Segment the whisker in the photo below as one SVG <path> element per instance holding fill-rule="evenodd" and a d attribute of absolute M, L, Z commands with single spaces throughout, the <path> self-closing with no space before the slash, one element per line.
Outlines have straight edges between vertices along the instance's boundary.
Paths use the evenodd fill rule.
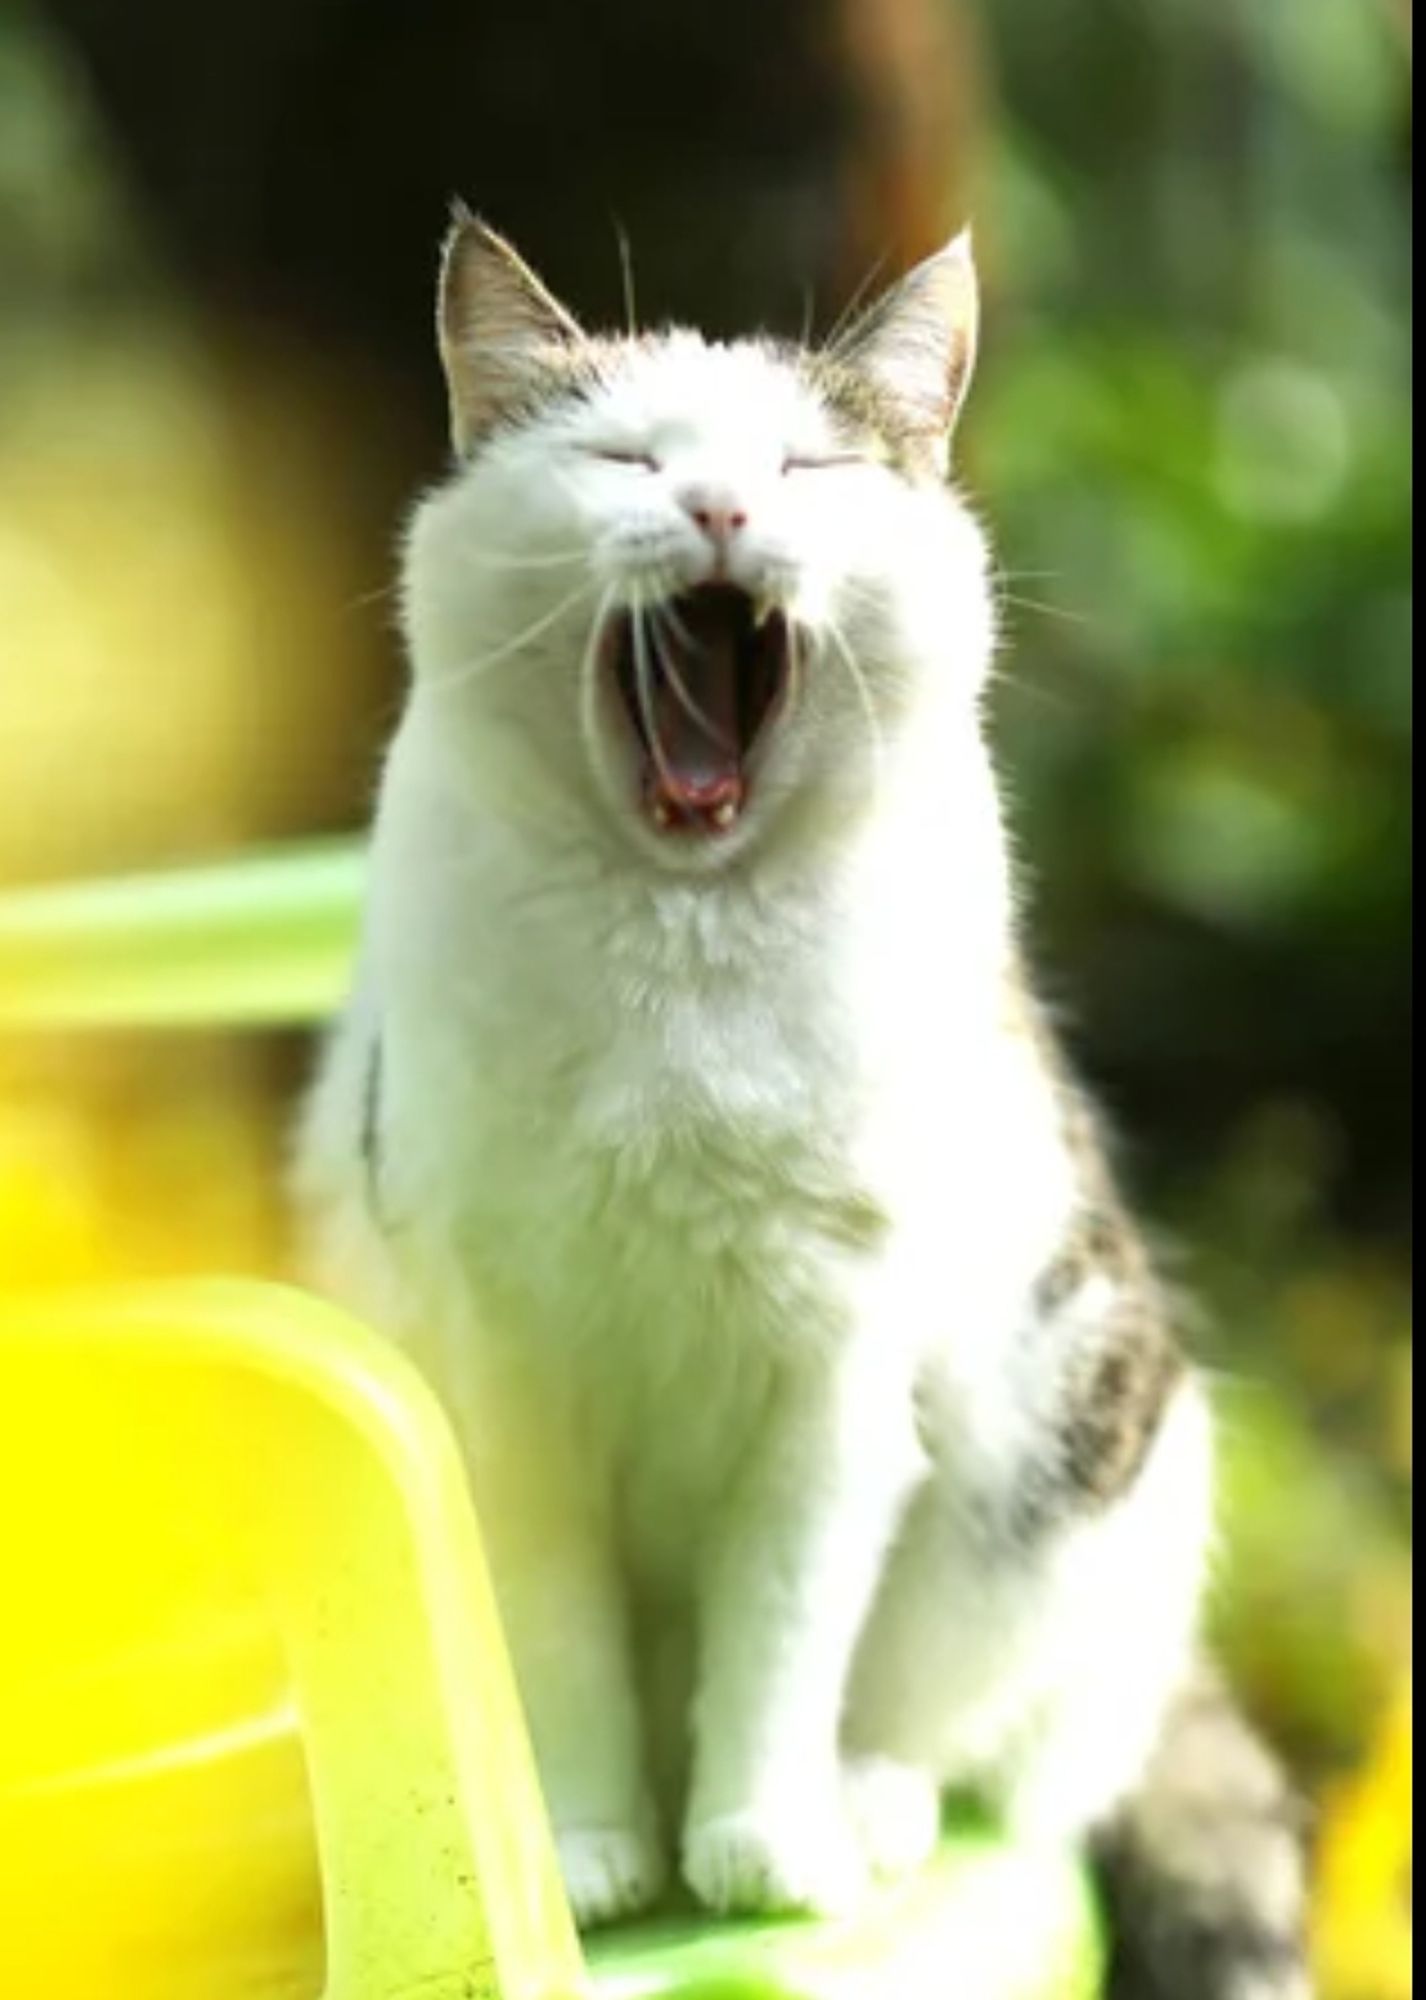
<path fill-rule="evenodd" d="M 637 320 L 635 288 L 631 248 L 628 236 L 622 224 L 617 218 L 612 218 L 619 254 L 627 336 L 632 340 L 637 338 Z"/>
<path fill-rule="evenodd" d="M 999 588 L 996 593 L 996 603 L 1037 612 L 1048 617 L 1057 618 L 1064 622 L 1084 627 L 1090 626 L 1093 621 L 1085 614 L 1030 597 Z"/>
<path fill-rule="evenodd" d="M 467 682 L 505 659 L 516 655 L 524 646 L 547 630 L 577 603 L 591 595 L 591 585 L 585 583 L 506 642 L 435 681 L 434 685 L 442 691 Z"/>
<path fill-rule="evenodd" d="M 801 698 L 804 676 L 803 641 L 805 636 L 804 629 L 789 618 L 787 626 L 788 669 L 787 706 L 790 711 Z"/>
<path fill-rule="evenodd" d="M 680 614 L 675 607 L 676 592 L 669 590 L 663 590 L 655 602 L 654 607 L 656 613 L 664 618 L 672 629 L 676 637 L 691 651 L 695 649 L 695 642 Z"/>
<path fill-rule="evenodd" d="M 577 517 L 583 514 L 584 506 L 571 475 L 552 459 L 546 466 L 546 475 L 552 477 L 570 503 L 572 509 Z"/>
<path fill-rule="evenodd" d="M 649 606 L 651 613 L 649 632 L 659 663 L 685 712 L 705 730 L 713 740 L 729 751 L 736 750 L 736 744 L 719 725 L 715 723 L 692 696 L 670 655 L 661 642 L 660 633 L 661 605 L 656 601 Z"/>
<path fill-rule="evenodd" d="M 869 290 L 885 267 L 889 253 L 884 249 L 867 270 L 821 344 L 824 352 L 835 357 L 841 348 L 853 337 L 860 327 L 859 309 Z"/>
<path fill-rule="evenodd" d="M 347 611 L 354 612 L 395 598 L 398 593 L 398 584 L 393 581 L 353 597 L 346 606 Z"/>
<path fill-rule="evenodd" d="M 615 597 L 615 588 L 611 584 L 601 595 L 592 620 L 589 637 L 581 658 L 578 677 L 580 723 L 587 750 L 597 759 L 598 731 L 595 711 L 598 695 L 597 666 L 599 643 Z"/>
<path fill-rule="evenodd" d="M 637 697 L 653 761 L 660 777 L 670 790 L 676 790 L 676 781 L 659 733 L 651 686 L 651 677 L 644 622 L 644 603 L 637 599 L 632 606 L 631 629 L 633 646 Z"/>
<path fill-rule="evenodd" d="M 1018 671 L 1011 671 L 992 664 L 987 676 L 987 691 L 993 697 L 1003 701 L 1010 707 L 1022 699 L 1062 716 L 1075 713 L 1074 704 L 1065 698 L 1062 693 Z"/>
<path fill-rule="evenodd" d="M 847 575 L 839 579 L 838 590 L 859 598 L 872 606 L 885 606 L 889 591 L 883 582 Z"/>
<path fill-rule="evenodd" d="M 579 549 L 536 555 L 527 555 L 512 551 L 483 548 L 474 548 L 463 552 L 466 558 L 488 566 L 515 569 L 542 569 L 566 566 L 585 559 L 586 552 Z"/>
<path fill-rule="evenodd" d="M 834 621 L 828 619 L 826 629 L 833 642 L 857 693 L 863 709 L 873 756 L 874 783 L 879 796 L 883 786 L 885 757 L 883 740 L 869 688 L 865 676 L 857 663 L 845 638 Z"/>

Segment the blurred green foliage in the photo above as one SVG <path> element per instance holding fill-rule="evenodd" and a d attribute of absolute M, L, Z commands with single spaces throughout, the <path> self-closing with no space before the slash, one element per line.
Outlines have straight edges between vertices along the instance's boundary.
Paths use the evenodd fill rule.
<path fill-rule="evenodd" d="M 1200 1346 L 1226 1370 L 1273 1383 L 1271 1405 L 1226 1391 L 1228 1548 L 1217 1619 L 1243 1682 L 1308 1774 L 1358 1759 L 1407 1656 L 1409 1608 L 1410 447 L 1410 24 L 1390 8 L 1347 1 L 1073 9 L 1074 25 L 1014 0 L 984 11 L 1002 86 L 986 180 L 998 282 L 964 470 L 993 524 L 1003 566 L 1005 667 L 994 710 L 1033 888 L 1032 947 L 1082 1063 L 1131 1135 L 1124 1167 L 1161 1227 L 1166 1264 L 1193 1301 Z"/>
<path fill-rule="evenodd" d="M 1253 1292 L 1324 1254 L 1362 1253 L 1359 1339 L 1401 1334 L 1381 1289 L 1404 1255 L 1407 1196 L 1406 1038 L 1409 1019 L 1410 409 L 1409 68 L 1403 28 L 1389 8 L 1323 0 L 1317 5 L 1076 9 L 1072 38 L 1027 4 L 985 10 L 1005 86 L 987 178 L 1000 280 L 966 457 L 1002 550 L 1007 662 L 996 714 L 1018 802 L 1015 818 L 1035 878 L 1038 953 L 1062 988 L 1089 1067 L 1132 1114 L 1141 1174 L 1172 1216 L 1210 1240 L 1213 1290 L 1232 1306 L 1232 1344 L 1287 1340 L 1252 1309 Z"/>

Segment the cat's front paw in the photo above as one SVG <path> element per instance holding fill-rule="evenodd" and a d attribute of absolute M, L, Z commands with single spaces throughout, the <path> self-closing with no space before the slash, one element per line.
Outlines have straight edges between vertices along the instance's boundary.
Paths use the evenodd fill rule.
<path fill-rule="evenodd" d="M 848 1811 L 868 1864 L 879 1878 L 890 1880 L 912 1873 L 927 1861 L 935 1848 L 940 1827 L 940 1798 L 936 1783 L 926 1772 L 888 1758 L 869 1756 L 850 1759 L 842 1774 Z"/>
<path fill-rule="evenodd" d="M 820 1801 L 774 1807 L 754 1807 L 690 1824 L 683 1840 L 683 1877 L 704 1905 L 723 1914 L 802 1912 L 825 1915 L 841 1914 L 853 1906 L 866 1888 L 865 1871 L 857 1844 L 843 1812 Z"/>
<path fill-rule="evenodd" d="M 578 1927 L 586 1929 L 638 1913 L 654 1903 L 667 1879 L 663 1860 L 654 1841 L 646 1835 L 623 1827 L 571 1827 L 556 1832 L 556 1848 L 567 1893 Z"/>

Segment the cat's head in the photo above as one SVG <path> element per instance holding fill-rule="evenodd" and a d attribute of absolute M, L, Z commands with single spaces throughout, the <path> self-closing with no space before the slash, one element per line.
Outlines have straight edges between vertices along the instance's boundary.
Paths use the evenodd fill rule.
<path fill-rule="evenodd" d="M 418 509 L 408 547 L 405 604 L 418 690 L 446 712 L 496 803 L 526 816 L 589 812 L 663 867 L 716 869 L 778 827 L 847 825 L 889 784 L 911 717 L 929 706 L 973 723 L 991 632 L 983 539 L 947 481 L 950 438 L 974 362 L 978 293 L 965 235 L 912 271 L 840 336 L 818 350 L 757 339 L 717 345 L 685 331 L 590 337 L 500 237 L 462 213 L 445 244 L 438 323 L 458 463 L 452 477 Z"/>

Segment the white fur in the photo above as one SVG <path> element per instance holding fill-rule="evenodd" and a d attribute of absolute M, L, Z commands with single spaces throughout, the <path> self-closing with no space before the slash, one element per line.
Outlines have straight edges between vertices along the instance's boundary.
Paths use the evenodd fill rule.
<path fill-rule="evenodd" d="M 1022 1335 L 1030 1288 L 1062 1240 L 1075 1179 L 1040 1060 L 1003 1022 L 1012 904 L 995 792 L 977 718 L 992 625 L 983 540 L 955 495 L 874 463 L 782 470 L 836 448 L 828 414 L 794 369 L 760 346 L 712 347 L 684 333 L 628 351 L 606 390 L 497 435 L 415 515 L 404 594 L 415 685 L 381 784 L 361 973 L 308 1114 L 301 1170 L 323 1280 L 404 1339 L 446 1398 L 463 1441 L 573 1897 L 585 1921 L 647 1902 L 666 1870 L 638 1671 L 656 1640 L 683 1634 L 692 1663 L 672 1694 L 692 1733 L 681 1865 L 714 1906 L 843 1905 L 872 1866 L 912 1866 L 930 1842 L 936 1786 L 979 1782 L 1031 1826 L 1060 1835 L 1089 1825 L 1133 1782 L 1189 1639 L 1207 1511 L 1207 1441 L 1197 1391 L 1185 1389 L 1132 1493 L 1011 1559 L 976 1540 L 965 1496 L 991 1502 L 1041 1446 L 1054 1386 L 1026 1375 Z M 786 608 L 804 637 L 800 685 L 763 751 L 744 818 L 724 840 L 661 838 L 636 812 L 628 752 L 588 653 L 597 613 L 707 576 L 711 554 L 677 498 L 691 485 L 732 495 L 749 516 L 733 575 Z M 371 1041 L 380 1024 L 380 1175 L 374 1189 L 358 1148 Z M 604 447 L 652 453 L 657 471 L 594 457 Z"/>

